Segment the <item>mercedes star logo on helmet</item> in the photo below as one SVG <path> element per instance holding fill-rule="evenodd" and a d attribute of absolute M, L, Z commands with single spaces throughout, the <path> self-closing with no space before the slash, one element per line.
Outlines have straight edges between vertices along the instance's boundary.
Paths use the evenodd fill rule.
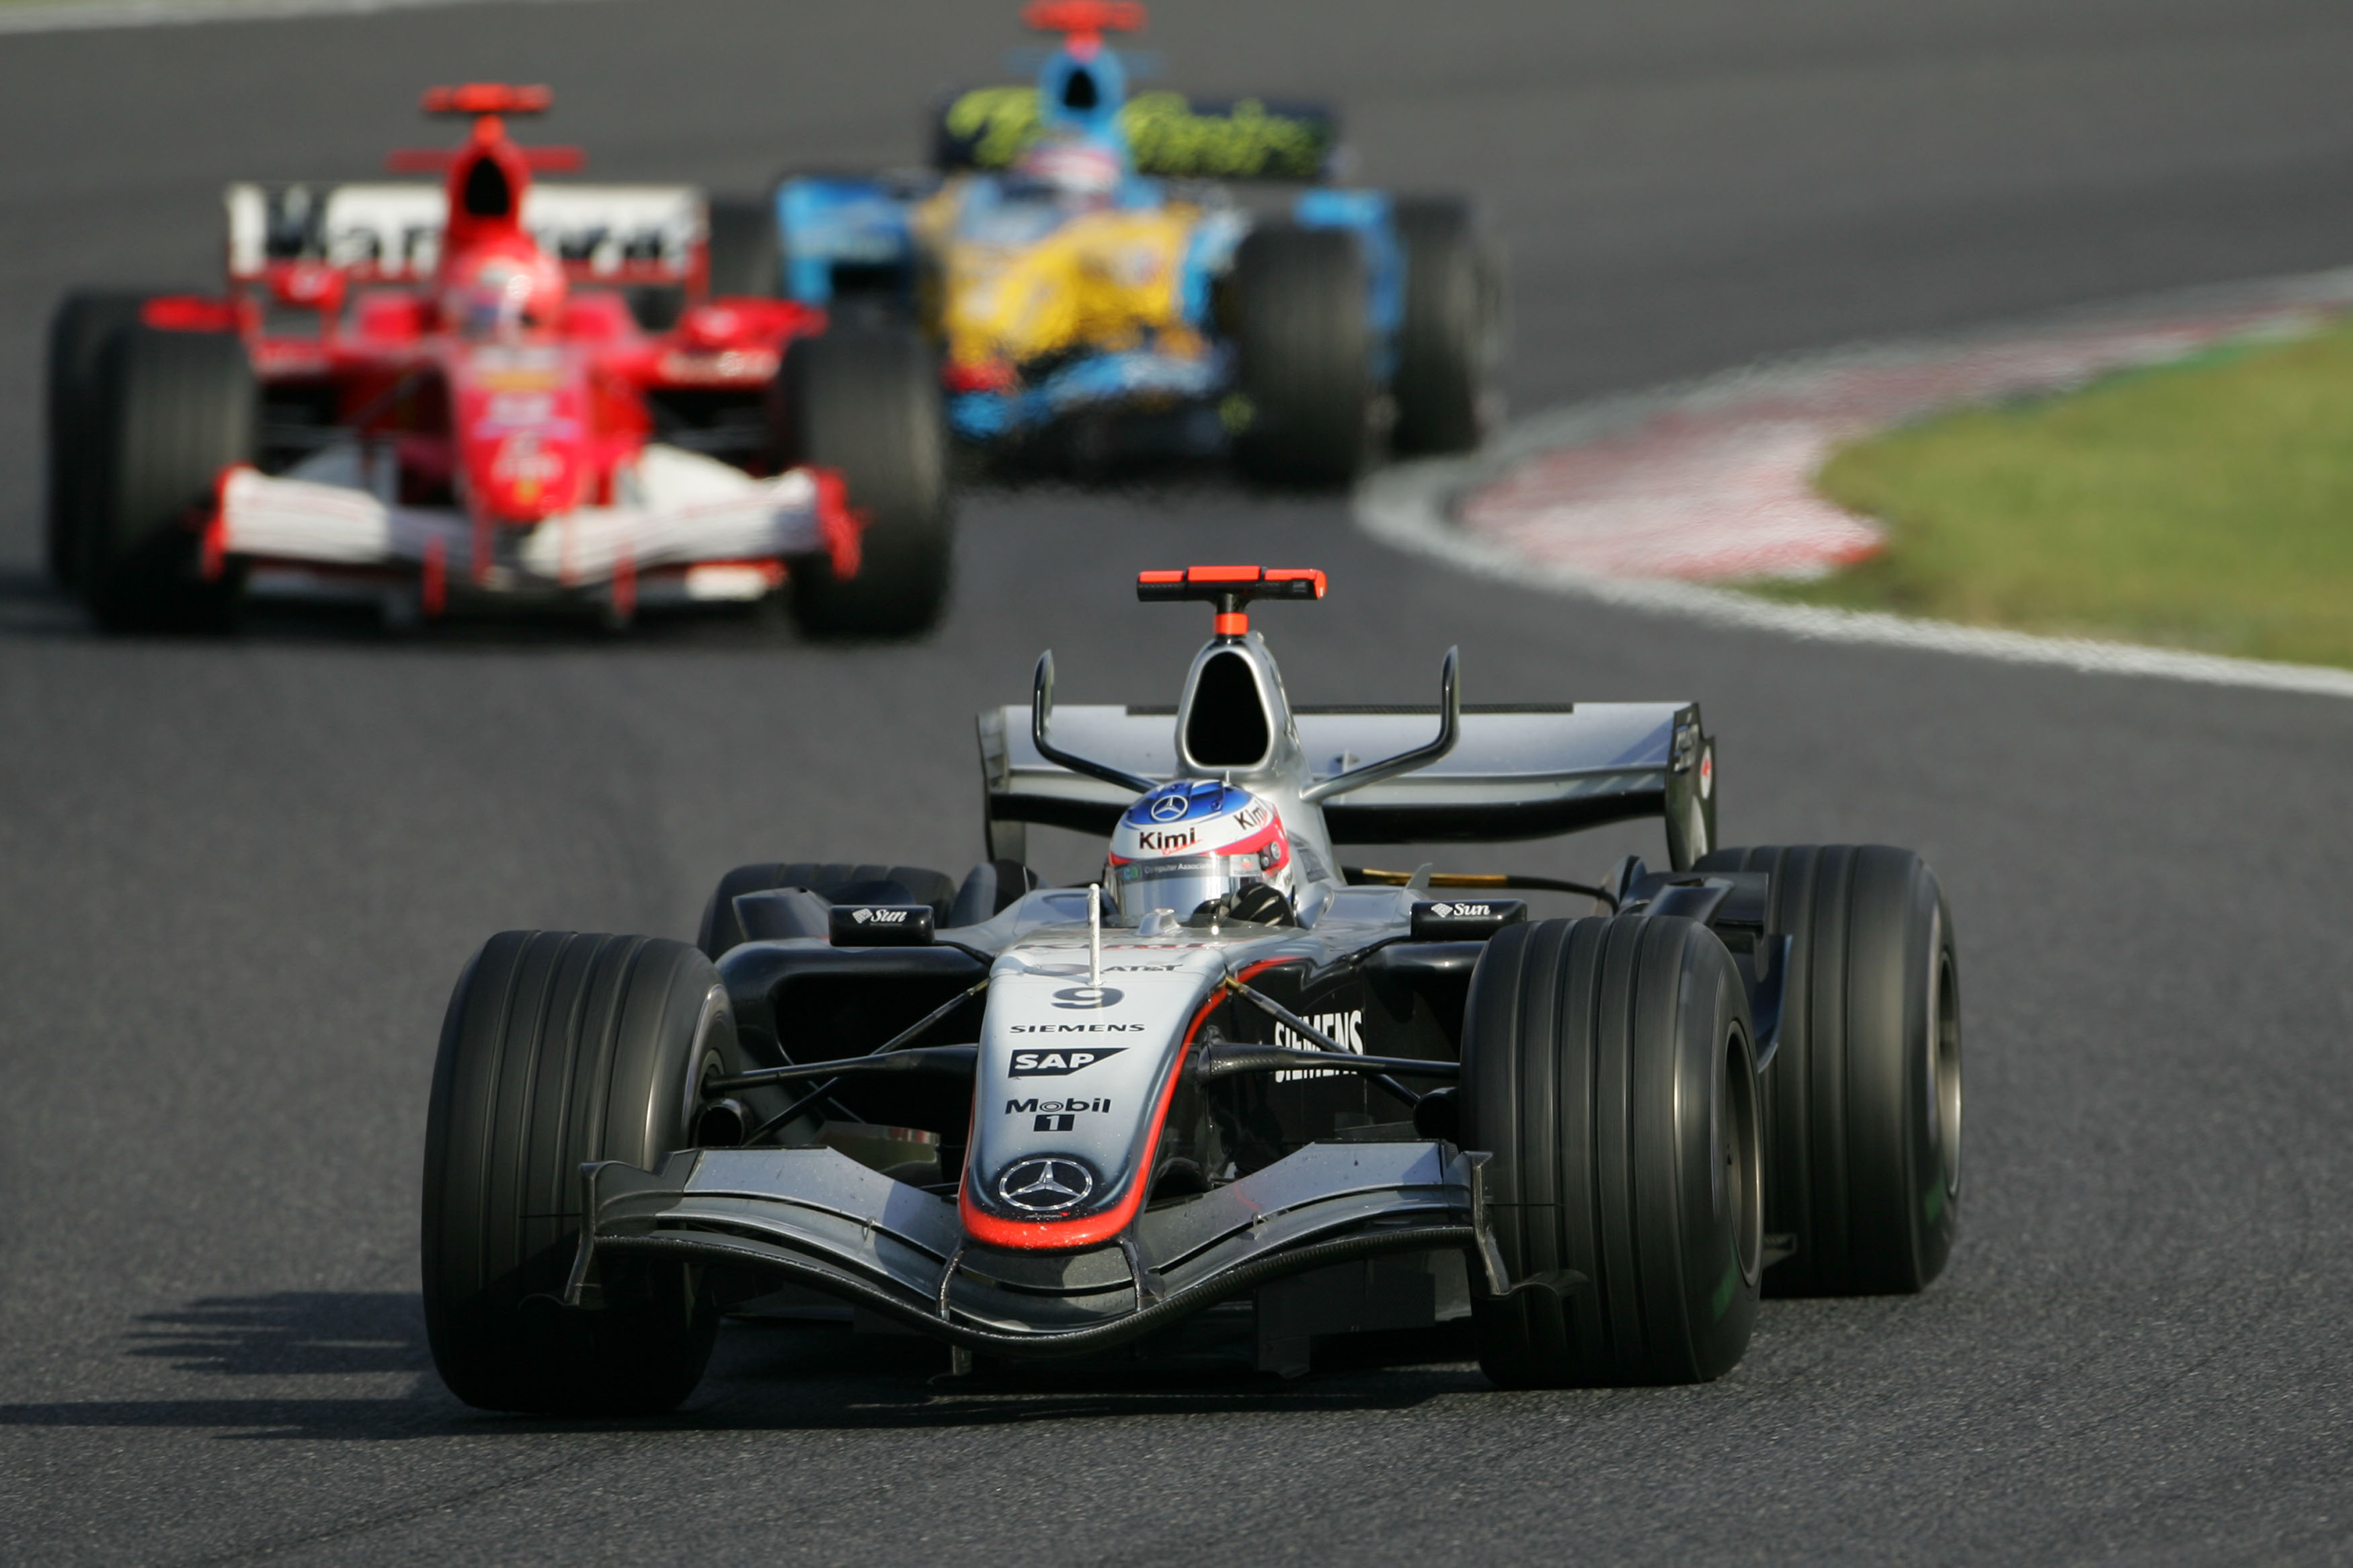
<path fill-rule="evenodd" d="M 1190 802 L 1184 795 L 1167 794 L 1154 799 L 1149 813 L 1155 821 L 1170 822 L 1184 818 L 1190 807 Z"/>
<path fill-rule="evenodd" d="M 1095 1178 L 1083 1163 L 1069 1157 L 1034 1157 L 1017 1162 L 1002 1172 L 996 1184 L 997 1195 L 1006 1205 L 1032 1215 L 1064 1212 L 1084 1202 L 1095 1187 Z"/>

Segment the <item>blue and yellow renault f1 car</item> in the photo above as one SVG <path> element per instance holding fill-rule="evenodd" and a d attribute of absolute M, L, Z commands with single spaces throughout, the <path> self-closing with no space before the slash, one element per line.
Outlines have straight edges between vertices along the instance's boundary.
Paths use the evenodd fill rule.
<path fill-rule="evenodd" d="M 1231 451 L 1250 475 L 1277 483 L 1342 483 L 1386 442 L 1401 451 L 1450 452 L 1473 448 L 1499 409 L 1494 383 L 1502 339 L 1500 253 L 1461 200 L 1410 199 L 1330 184 L 1338 153 L 1335 119 L 1323 109 L 1263 101 L 1197 102 L 1173 91 L 1130 92 L 1128 67 L 1103 35 L 1142 26 L 1143 5 L 1113 0 L 1039 0 L 1023 13 L 1030 26 L 1063 35 L 1032 86 L 978 89 L 950 99 L 934 124 L 934 172 L 919 177 L 789 177 L 774 198 L 783 292 L 807 305 L 839 308 L 853 298 L 913 311 L 940 347 L 951 422 L 958 437 L 990 449 L 1092 460 L 1131 455 Z"/>
<path fill-rule="evenodd" d="M 696 1386 L 723 1315 L 789 1316 L 942 1340 L 959 1360 L 1064 1358 L 1222 1345 L 1276 1373 L 1305 1371 L 1319 1338 L 1472 1321 L 1486 1373 L 1507 1386 L 1704 1382 L 1741 1359 L 1759 1294 L 1918 1291 L 1946 1263 L 1959 1201 L 1960 1036 L 1952 925 L 1933 872 L 1913 853 L 1883 847 L 1716 848 L 1715 743 L 1688 701 L 1465 706 L 1450 651 L 1435 706 L 1295 709 L 1249 605 L 1322 597 L 1323 573 L 1216 565 L 1141 574 L 1140 598 L 1213 602 L 1218 617 L 1172 708 L 1053 705 L 1051 654 L 1039 660 L 1029 701 L 980 716 L 988 856 L 961 881 L 911 866 L 756 863 L 727 874 L 707 904 L 699 942 L 532 931 L 494 936 L 462 974 L 446 1016 L 427 1126 L 422 1278 L 432 1354 L 453 1392 L 484 1408 L 606 1414 L 671 1407 Z M 1509 872 L 1344 868 L 1337 847 L 1522 840 L 1645 816 L 1663 822 L 1667 868 L 1630 858 L 1593 886 Z M 1101 834 L 1107 852 L 1094 885 L 1045 888 L 1022 861 L 1030 823 Z M 1523 889 L 1591 898 L 1594 916 L 1530 921 Z"/>

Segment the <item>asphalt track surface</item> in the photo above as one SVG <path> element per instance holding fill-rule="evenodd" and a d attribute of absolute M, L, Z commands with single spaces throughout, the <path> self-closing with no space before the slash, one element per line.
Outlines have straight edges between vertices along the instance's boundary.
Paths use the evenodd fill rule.
<path fill-rule="evenodd" d="M 1221 485 L 990 492 L 966 504 L 955 614 L 927 646 L 822 648 L 743 619 L 594 635 L 450 630 L 403 640 L 333 621 L 268 623 L 235 642 L 97 640 L 35 575 L 39 323 L 69 283 L 206 277 L 225 178 L 353 175 L 420 131 L 407 107 L 429 81 L 508 76 L 558 84 L 552 135 L 587 142 L 605 174 L 747 184 L 780 163 L 906 159 L 918 105 L 1011 42 L 1008 5 L 860 7 L 663 0 L 13 38 L 0 45 L 0 1561 L 49 1563 L 1486 1561 L 2231 1562 L 2353 1557 L 2353 1079 L 2345 921 L 2353 705 L 1719 632 L 1472 582 L 1362 541 L 1337 503 L 1264 500 Z M 1451 641 L 1475 700 L 1695 696 L 1720 734 L 1729 840 L 1883 840 L 1922 847 L 1946 877 L 1963 943 L 1969 1091 L 1964 1237 L 1947 1277 L 1920 1299 L 1768 1304 L 1746 1363 L 1719 1384 L 1679 1391 L 1497 1394 L 1464 1362 L 1331 1358 L 1307 1379 L 934 1382 L 944 1358 L 913 1341 L 731 1329 L 705 1388 L 675 1420 L 577 1427 L 472 1414 L 441 1391 L 422 1345 L 414 1235 L 425 1089 L 446 987 L 483 935 L 516 924 L 683 932 L 717 873 L 750 858 L 898 858 L 959 868 L 977 855 L 970 713 L 1019 695 L 1038 647 L 1057 648 L 1067 700 L 1166 700 L 1201 627 L 1192 611 L 1133 605 L 1129 572 L 1207 558 L 1325 566 L 1333 599 L 1262 613 L 1301 700 L 1423 700 Z M 2152 288 L 2337 265 L 2353 258 L 2353 16 L 2329 0 L 1960 0 L 1431 6 L 1166 5 L 1149 42 L 1199 87 L 1329 93 L 1349 106 L 1366 178 L 1483 193 L 1516 254 L 1516 398 L 1529 408 L 1841 340 L 1964 324 Z M 1527 868 L 1595 871 L 1624 837 L 1499 852 Z"/>

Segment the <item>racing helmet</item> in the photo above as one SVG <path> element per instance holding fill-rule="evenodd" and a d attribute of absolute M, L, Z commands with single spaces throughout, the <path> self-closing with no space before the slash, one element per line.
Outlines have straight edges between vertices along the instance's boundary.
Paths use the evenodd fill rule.
<path fill-rule="evenodd" d="M 470 338 L 491 339 L 517 336 L 525 329 L 551 325 L 562 308 L 567 286 L 562 268 L 532 246 L 495 247 L 465 259 L 452 272 L 444 288 L 441 307 L 444 325 Z"/>
<path fill-rule="evenodd" d="M 1285 908 L 1294 897 L 1295 879 L 1287 832 L 1274 805 L 1246 790 L 1216 781 L 1179 780 L 1145 793 L 1123 815 L 1112 837 L 1108 874 L 1123 919 L 1137 922 L 1155 910 L 1166 910 L 1182 919 L 1202 913 L 1204 905 L 1232 910 L 1239 895 L 1261 886 L 1282 895 Z"/>
<path fill-rule="evenodd" d="M 1097 206 L 1107 205 L 1116 194 L 1125 174 L 1120 157 L 1113 150 L 1073 136 L 1049 136 L 1021 153 L 1011 171 L 1017 185 L 1071 205 Z"/>

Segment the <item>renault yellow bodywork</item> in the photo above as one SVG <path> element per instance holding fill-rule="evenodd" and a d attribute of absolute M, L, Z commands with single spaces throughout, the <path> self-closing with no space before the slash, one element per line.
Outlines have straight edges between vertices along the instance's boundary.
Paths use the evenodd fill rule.
<path fill-rule="evenodd" d="M 1147 209 L 1110 208 L 1071 212 L 1041 237 L 1014 244 L 996 243 L 965 231 L 962 209 L 971 192 L 967 182 L 954 181 L 917 208 L 912 226 L 928 258 L 924 312 L 952 366 L 1019 368 L 1081 352 L 1118 353 L 1149 346 L 1164 355 L 1205 353 L 1207 346 L 1183 319 L 1181 265 L 1199 215 L 1198 208 L 1182 203 Z"/>

